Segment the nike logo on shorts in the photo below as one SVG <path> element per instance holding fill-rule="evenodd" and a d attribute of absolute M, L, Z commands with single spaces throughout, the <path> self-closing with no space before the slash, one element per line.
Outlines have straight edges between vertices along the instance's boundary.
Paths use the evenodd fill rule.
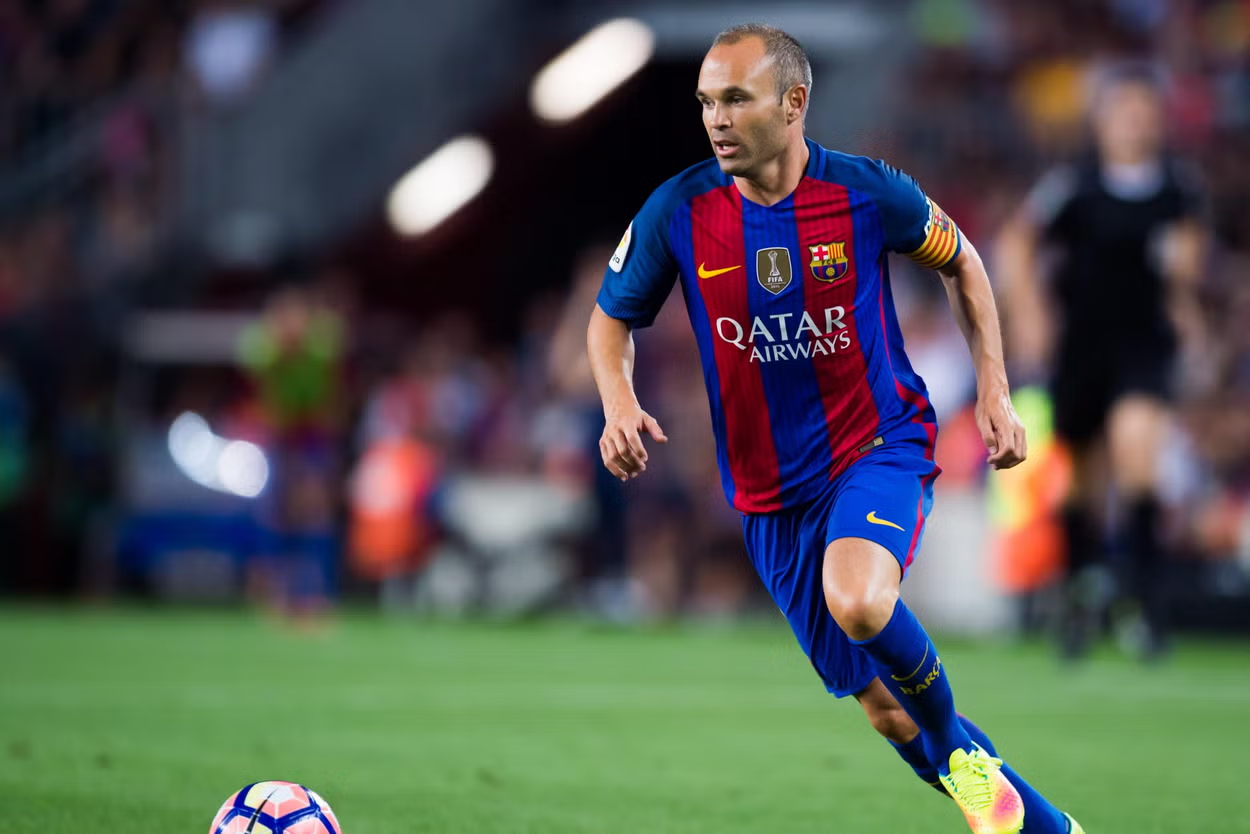
<path fill-rule="evenodd" d="M 893 522 L 877 517 L 875 511 L 869 511 L 865 519 L 870 523 L 878 525 L 891 527 L 904 532 L 904 528 Z"/>

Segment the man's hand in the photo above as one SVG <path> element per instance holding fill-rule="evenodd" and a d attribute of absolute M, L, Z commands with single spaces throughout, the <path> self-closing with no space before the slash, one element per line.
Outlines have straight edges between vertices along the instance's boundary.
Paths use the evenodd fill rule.
<path fill-rule="evenodd" d="M 996 469 L 1012 468 L 1027 458 L 1027 446 L 1026 431 L 1011 402 L 1008 390 L 1005 385 L 992 388 L 983 395 L 979 394 L 975 409 L 975 419 L 989 454 L 987 462 Z"/>
<path fill-rule="evenodd" d="M 625 481 L 637 476 L 646 469 L 647 453 L 641 438 L 644 432 L 660 443 L 667 443 L 667 438 L 656 420 L 635 404 L 625 408 L 605 411 L 606 423 L 600 442 L 601 455 L 605 466 L 613 475 Z"/>

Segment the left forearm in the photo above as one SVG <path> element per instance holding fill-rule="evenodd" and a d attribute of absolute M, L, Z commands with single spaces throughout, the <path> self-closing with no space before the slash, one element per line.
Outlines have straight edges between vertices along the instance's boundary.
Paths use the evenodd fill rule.
<path fill-rule="evenodd" d="M 1187 287 L 1172 287 L 1168 297 L 1168 314 L 1175 332 L 1183 344 L 1190 345 L 1198 344 L 1205 332 L 1205 316 L 1196 293 Z"/>
<path fill-rule="evenodd" d="M 987 463 L 997 469 L 1011 468 L 1027 458 L 1027 438 L 1025 429 L 1012 405 L 1004 361 L 1001 330 L 992 290 L 984 266 L 974 247 L 965 240 L 959 255 L 949 264 L 939 270 L 955 317 L 965 337 L 973 360 L 977 383 L 977 400 L 974 413 L 977 425 L 988 452 Z"/>
<path fill-rule="evenodd" d="M 1184 342 L 1194 343 L 1202 338 L 1205 327 L 1205 319 L 1198 293 L 1205 265 L 1206 243 L 1206 232 L 1198 222 L 1190 220 L 1178 223 L 1166 232 L 1163 243 L 1163 269 L 1168 289 L 1168 308 L 1173 325 Z"/>
<path fill-rule="evenodd" d="M 980 257 L 973 246 L 965 239 L 959 256 L 940 271 L 952 310 L 967 342 L 974 366 L 979 391 L 984 392 L 992 387 L 1007 388 L 1001 331 L 997 309 L 987 274 Z"/>

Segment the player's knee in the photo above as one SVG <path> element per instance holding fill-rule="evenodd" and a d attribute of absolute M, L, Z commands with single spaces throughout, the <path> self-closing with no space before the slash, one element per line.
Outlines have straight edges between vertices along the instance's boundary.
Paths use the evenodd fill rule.
<path fill-rule="evenodd" d="M 873 589 L 855 588 L 841 588 L 826 584 L 825 591 L 827 607 L 837 623 L 850 638 L 856 640 L 867 640 L 881 631 L 890 620 L 898 598 L 898 588 L 889 587 Z"/>
<path fill-rule="evenodd" d="M 1108 419 L 1108 439 L 1115 479 L 1120 488 L 1150 485 L 1154 481 L 1157 456 L 1167 434 L 1169 418 L 1166 408 L 1162 403 L 1145 396 L 1129 396 L 1116 403 Z"/>
<path fill-rule="evenodd" d="M 1116 483 L 1118 491 L 1126 498 L 1131 499 L 1155 493 L 1158 487 L 1157 478 L 1153 468 L 1146 468 L 1139 465 L 1127 464 L 1118 471 Z"/>
<path fill-rule="evenodd" d="M 1130 440 L 1122 442 L 1113 454 L 1113 470 L 1114 482 L 1117 490 L 1130 497 L 1142 493 L 1154 491 L 1157 485 L 1157 450 L 1148 444 L 1139 444 Z"/>

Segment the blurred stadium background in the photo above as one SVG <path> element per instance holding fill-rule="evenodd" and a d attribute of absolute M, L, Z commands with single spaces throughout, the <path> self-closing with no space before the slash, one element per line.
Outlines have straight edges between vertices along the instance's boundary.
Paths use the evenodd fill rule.
<path fill-rule="evenodd" d="M 915 175 L 988 256 L 1000 225 L 1043 169 L 1082 147 L 1088 79 L 1120 58 L 1149 58 L 1167 78 L 1170 139 L 1206 175 L 1214 245 L 1201 293 L 1211 339 L 1185 363 L 1183 404 L 1165 460 L 1174 621 L 1187 636 L 1172 667 L 1148 674 L 1105 652 L 1077 689 L 1066 689 L 1045 649 L 1004 650 L 1002 636 L 1044 632 L 1050 587 L 1063 561 L 1052 518 L 1064 480 L 1061 450 L 1046 446 L 1047 401 L 1035 390 L 1021 402 L 1036 454 L 1017 477 L 990 477 L 970 414 L 975 380 L 939 282 L 899 260 L 892 266 L 907 346 L 943 421 L 937 505 L 922 557 L 904 590 L 927 623 L 963 639 L 957 654 L 974 679 L 1005 663 L 1035 690 L 1019 707 L 1006 693 L 981 705 L 1063 782 L 1063 763 L 1043 753 L 1065 720 L 1082 726 L 1091 761 L 1099 742 L 1148 759 L 1179 738 L 1124 739 L 1102 722 L 1129 715 L 1135 732 L 1206 706 L 1247 722 L 1250 588 L 1250 5 L 1242 0 L 953 0 L 747 3 L 580 3 L 564 0 L 0 0 L 0 647 L 0 797 L 35 796 L 14 831 L 74 830 L 75 814 L 159 809 L 128 830 L 181 830 L 202 796 L 204 824 L 224 796 L 254 778 L 302 778 L 243 767 L 216 744 L 230 703 L 247 714 L 250 759 L 300 772 L 362 831 L 397 831 L 385 815 L 416 813 L 392 788 L 309 760 L 371 763 L 367 736 L 348 736 L 342 724 L 380 698 L 367 732 L 411 719 L 399 702 L 411 697 L 428 722 L 468 692 L 496 686 L 514 721 L 564 722 L 574 753 L 553 742 L 527 765 L 525 745 L 501 753 L 483 737 L 447 734 L 493 703 L 481 695 L 435 736 L 400 736 L 456 761 L 447 772 L 423 762 L 420 801 L 480 802 L 516 772 L 559 758 L 563 770 L 512 800 L 555 805 L 507 825 L 507 801 L 406 824 L 409 831 L 627 831 L 772 830 L 767 801 L 734 802 L 752 783 L 737 773 L 685 784 L 684 751 L 754 727 L 723 755 L 766 760 L 769 733 L 808 745 L 798 725 L 760 729 L 748 696 L 771 675 L 811 695 L 797 708 L 784 688 L 758 690 L 765 709 L 830 715 L 744 559 L 738 520 L 721 496 L 694 344 L 677 300 L 639 341 L 639 396 L 673 439 L 641 479 L 622 488 L 598 464 L 599 405 L 584 359 L 584 327 L 607 255 L 652 187 L 708 154 L 692 95 L 700 59 L 717 30 L 759 18 L 797 34 L 816 70 L 808 133 L 825 146 L 882 157 Z M 644 732 L 671 734 L 721 686 L 736 686 L 735 701 L 687 740 L 662 742 L 665 811 L 635 817 L 648 794 L 633 781 L 562 816 L 555 796 L 581 791 L 579 766 Z M 230 689 L 221 670 L 252 647 L 266 656 L 239 660 L 239 675 L 327 676 L 312 705 L 305 689 Z M 593 701 L 619 706 L 623 691 L 654 704 L 661 721 L 603 722 L 619 734 L 595 742 Z M 1103 831 L 1177 831 L 1188 810 L 1165 803 L 1128 826 L 1106 809 Z M 167 741 L 138 749 L 140 691 L 152 692 L 151 717 Z M 1223 724 L 1188 727 L 1188 754 L 1209 756 Z M 825 830 L 809 790 L 787 830 Z M 333 727 L 332 739 L 292 754 L 300 724 Z M 672 622 L 724 624 L 724 633 L 656 631 Z M 132 780 L 123 800 L 98 786 L 124 768 Z M 940 822 L 919 821 L 913 831 L 959 830 L 932 798 Z M 1104 704 L 1074 719 L 1063 704 L 1075 696 Z M 178 787 L 163 769 L 185 767 L 203 783 Z M 729 674 L 705 657 L 764 665 Z M 174 800 L 145 794 L 135 764 Z M 636 739 L 636 771 L 655 770 Z M 1119 684 L 1150 675 L 1134 699 Z M 416 691 L 428 673 L 445 689 Z M 1040 713 L 1059 720 L 1026 734 Z M 1152 795 L 1126 775 L 1118 787 Z M 709 672 L 705 693 L 687 675 Z M 530 669 L 513 654 L 545 656 Z M 890 813 L 887 792 L 869 806 Z M 383 758 L 404 769 L 399 747 Z"/>

